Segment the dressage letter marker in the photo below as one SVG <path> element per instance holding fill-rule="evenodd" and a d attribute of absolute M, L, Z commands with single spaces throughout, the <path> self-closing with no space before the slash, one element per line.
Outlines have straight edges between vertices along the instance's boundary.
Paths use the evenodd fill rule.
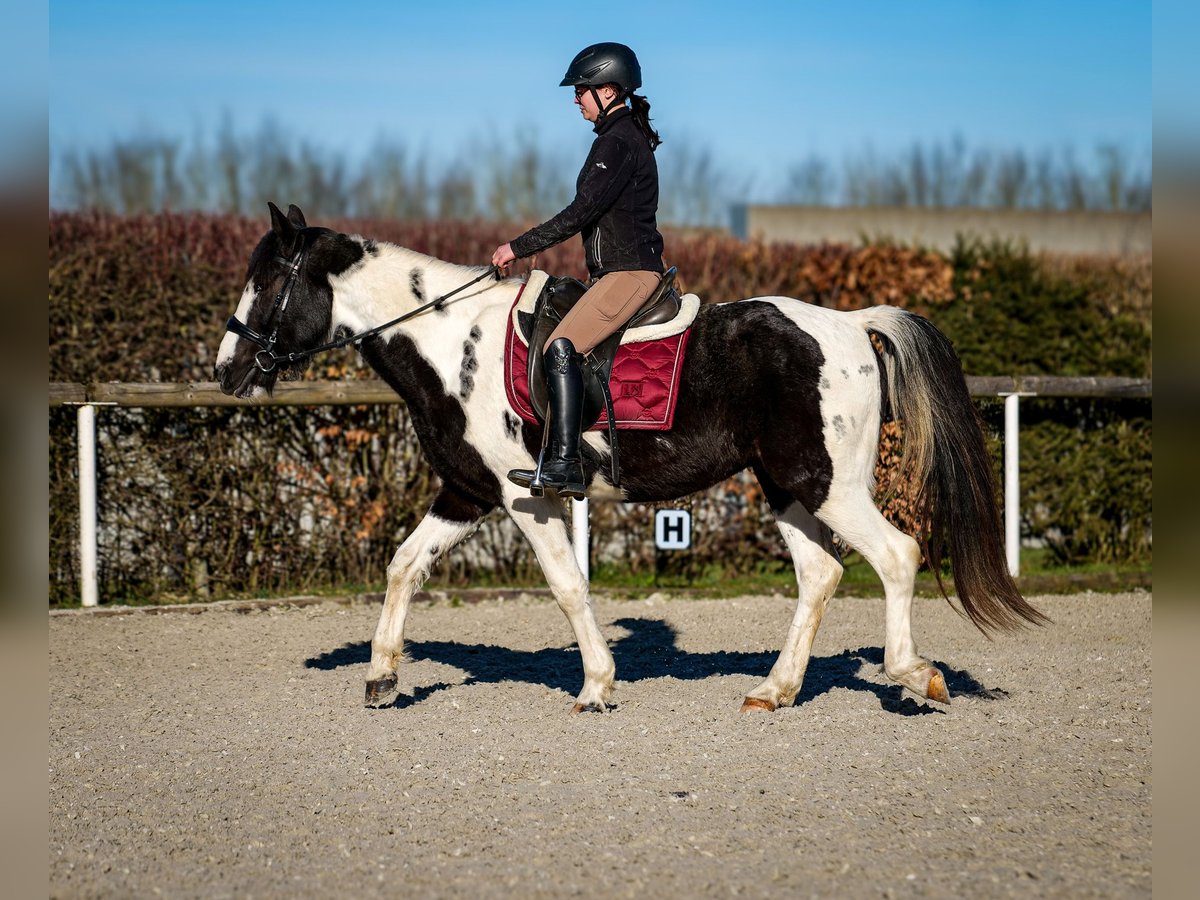
<path fill-rule="evenodd" d="M 656 511 L 655 518 L 655 539 L 657 548 L 663 550 L 689 549 L 690 545 L 691 529 L 691 516 L 688 510 L 661 509 Z"/>

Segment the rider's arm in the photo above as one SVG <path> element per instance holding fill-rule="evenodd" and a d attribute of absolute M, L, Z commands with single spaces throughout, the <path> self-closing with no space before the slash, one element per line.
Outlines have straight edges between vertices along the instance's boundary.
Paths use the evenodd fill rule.
<path fill-rule="evenodd" d="M 510 242 L 512 252 L 519 258 L 526 257 L 566 240 L 600 217 L 617 199 L 631 177 L 634 165 L 634 154 L 622 138 L 606 134 L 597 139 L 585 164 L 576 197 L 567 207 L 549 220 L 533 228 Z"/>

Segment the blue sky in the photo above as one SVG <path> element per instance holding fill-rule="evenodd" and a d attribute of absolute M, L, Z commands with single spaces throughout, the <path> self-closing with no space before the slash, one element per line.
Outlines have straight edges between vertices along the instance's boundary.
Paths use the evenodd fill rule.
<path fill-rule="evenodd" d="M 1146 2 L 1075 2 L 641 3 L 327 2 L 87 2 L 56 0 L 50 5 L 49 126 L 51 156 L 141 134 L 182 137 L 213 133 L 226 114 L 240 132 L 256 131 L 266 115 L 282 124 L 285 136 L 353 155 L 364 153 L 379 136 L 401 141 L 435 161 L 458 155 L 481 138 L 511 136 L 521 127 L 570 158 L 586 149 L 591 133 L 557 83 L 574 52 L 595 40 L 618 40 L 632 45 L 643 62 L 645 86 L 661 136 L 711 150 L 724 170 L 761 193 L 778 183 L 792 164 L 814 152 L 836 162 L 869 146 L 885 157 L 919 140 L 928 144 L 960 134 L 970 147 L 1057 149 L 1070 145 L 1086 157 L 1100 141 L 1118 144 L 1140 160 L 1148 160 L 1151 144 L 1151 11 Z"/>

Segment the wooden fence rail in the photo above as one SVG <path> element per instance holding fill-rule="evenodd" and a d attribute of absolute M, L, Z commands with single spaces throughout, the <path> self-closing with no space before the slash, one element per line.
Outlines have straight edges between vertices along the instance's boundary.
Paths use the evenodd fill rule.
<path fill-rule="evenodd" d="M 269 406 L 390 404 L 400 402 L 399 396 L 384 382 L 372 379 L 356 381 L 299 381 L 278 383 L 272 396 L 250 402 L 223 394 L 214 382 L 192 383 L 49 383 L 49 406 L 90 404 L 140 408 L 234 406 L 248 405 Z M 1152 398 L 1152 379 L 1108 377 L 1015 376 L 967 376 L 969 392 L 976 397 L 994 397 L 1010 395 L 1053 397 Z"/>

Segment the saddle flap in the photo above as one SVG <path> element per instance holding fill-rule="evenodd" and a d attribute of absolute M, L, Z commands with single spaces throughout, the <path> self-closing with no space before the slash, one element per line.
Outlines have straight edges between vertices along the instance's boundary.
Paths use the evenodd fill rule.
<path fill-rule="evenodd" d="M 570 277 L 551 277 L 545 289 L 546 301 L 546 313 L 555 315 L 560 322 L 574 306 L 586 291 L 588 287 L 577 279 Z"/>

